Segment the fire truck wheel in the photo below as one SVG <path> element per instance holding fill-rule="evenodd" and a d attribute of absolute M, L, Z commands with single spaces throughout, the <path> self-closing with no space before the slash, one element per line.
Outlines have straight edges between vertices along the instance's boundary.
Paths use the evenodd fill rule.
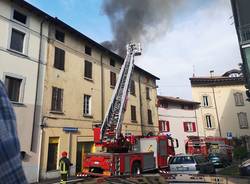
<path fill-rule="evenodd" d="M 132 167 L 132 175 L 140 175 L 141 173 L 141 166 L 139 162 L 135 162 Z"/>

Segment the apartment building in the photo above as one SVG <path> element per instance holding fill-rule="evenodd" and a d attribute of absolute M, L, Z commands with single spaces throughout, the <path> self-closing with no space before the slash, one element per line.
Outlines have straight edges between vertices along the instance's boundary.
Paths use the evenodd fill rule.
<path fill-rule="evenodd" d="M 200 103 L 193 101 L 182 99 L 178 97 L 160 96 L 158 96 L 158 103 L 159 125 L 159 132 L 162 134 L 170 134 L 172 137 L 177 139 L 179 143 L 179 147 L 175 149 L 175 150 L 177 154 L 181 153 L 185 153 L 185 146 L 187 139 L 188 136 L 195 136 L 199 135 L 198 128 L 196 113 L 196 111 L 199 107 Z"/>
<path fill-rule="evenodd" d="M 245 82 L 240 71 L 235 69 L 227 72 L 220 76 L 194 77 L 190 78 L 192 88 L 192 92 L 193 100 L 197 101 L 201 103 L 201 107 L 196 111 L 197 115 L 198 129 L 201 135 L 206 136 L 236 137 L 245 139 L 249 151 L 250 145 L 250 138 L 249 122 L 250 112 L 250 105 L 248 101 L 246 101 L 247 98 L 245 92 L 246 90 L 244 82 Z"/>
<path fill-rule="evenodd" d="M 0 33 L 1 37 L 0 42 L 0 79 L 5 84 L 7 93 L 16 113 L 18 138 L 19 137 L 21 148 L 21 154 L 23 162 L 24 171 L 29 182 L 34 182 L 38 180 L 39 160 L 39 143 L 40 139 L 39 128 L 39 121 L 37 121 L 41 115 L 43 83 L 43 78 L 45 69 L 47 45 L 48 23 L 40 16 L 38 16 L 35 9 L 31 12 L 26 6 L 25 4 L 19 3 L 22 1 L 12 1 L 2 0 L 0 3 Z"/>

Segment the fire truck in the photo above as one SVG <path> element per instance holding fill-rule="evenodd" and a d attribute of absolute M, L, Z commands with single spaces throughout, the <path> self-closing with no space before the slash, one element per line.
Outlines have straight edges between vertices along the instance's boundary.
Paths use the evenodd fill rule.
<path fill-rule="evenodd" d="M 121 132 L 124 113 L 126 109 L 128 90 L 134 66 L 134 56 L 141 55 L 141 49 L 140 44 L 132 43 L 127 44 L 127 53 L 123 64 L 105 116 L 102 124 L 93 128 L 94 132 L 94 142 L 96 147 L 99 147 L 99 151 L 95 153 L 88 153 L 84 155 L 83 162 L 83 168 L 81 176 L 90 176 L 88 175 L 103 176 L 134 175 L 147 171 L 159 169 L 164 170 L 168 165 L 168 157 L 175 154 L 174 145 L 178 146 L 178 141 L 170 136 L 165 135 L 149 136 L 145 136 L 123 135 Z"/>
<path fill-rule="evenodd" d="M 206 157 L 211 153 L 219 153 L 223 154 L 227 156 L 229 161 L 232 161 L 232 146 L 231 146 L 229 141 L 227 138 L 217 137 L 210 137 L 192 136 L 188 136 L 188 138 L 185 146 L 186 150 L 186 153 L 191 154 L 202 154 L 206 156 Z"/>

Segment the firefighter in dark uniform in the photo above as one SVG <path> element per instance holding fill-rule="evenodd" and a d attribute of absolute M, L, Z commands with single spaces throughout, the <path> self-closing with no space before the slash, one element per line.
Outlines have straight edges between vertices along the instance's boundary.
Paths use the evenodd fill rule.
<path fill-rule="evenodd" d="M 62 153 L 62 157 L 59 162 L 59 166 L 60 170 L 61 178 L 60 184 L 66 184 L 69 173 L 70 166 L 72 166 L 72 164 L 68 158 L 67 157 L 67 152 L 65 151 L 63 152 Z"/>

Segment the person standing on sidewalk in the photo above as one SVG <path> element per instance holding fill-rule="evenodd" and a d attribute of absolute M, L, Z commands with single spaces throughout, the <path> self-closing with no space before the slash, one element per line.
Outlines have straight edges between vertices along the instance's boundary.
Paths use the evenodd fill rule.
<path fill-rule="evenodd" d="M 59 166 L 60 170 L 61 178 L 60 184 L 65 184 L 67 181 L 68 177 L 70 173 L 69 172 L 70 166 L 72 166 L 73 165 L 67 157 L 67 152 L 65 151 L 63 152 L 62 153 L 62 157 L 59 162 Z"/>
<path fill-rule="evenodd" d="M 16 128 L 16 119 L 14 111 L 11 103 L 9 100 L 5 90 L 4 84 L 0 81 L 0 183 L 7 184 L 26 184 L 27 182 L 22 166 L 20 151 L 19 139 L 18 138 Z"/>

